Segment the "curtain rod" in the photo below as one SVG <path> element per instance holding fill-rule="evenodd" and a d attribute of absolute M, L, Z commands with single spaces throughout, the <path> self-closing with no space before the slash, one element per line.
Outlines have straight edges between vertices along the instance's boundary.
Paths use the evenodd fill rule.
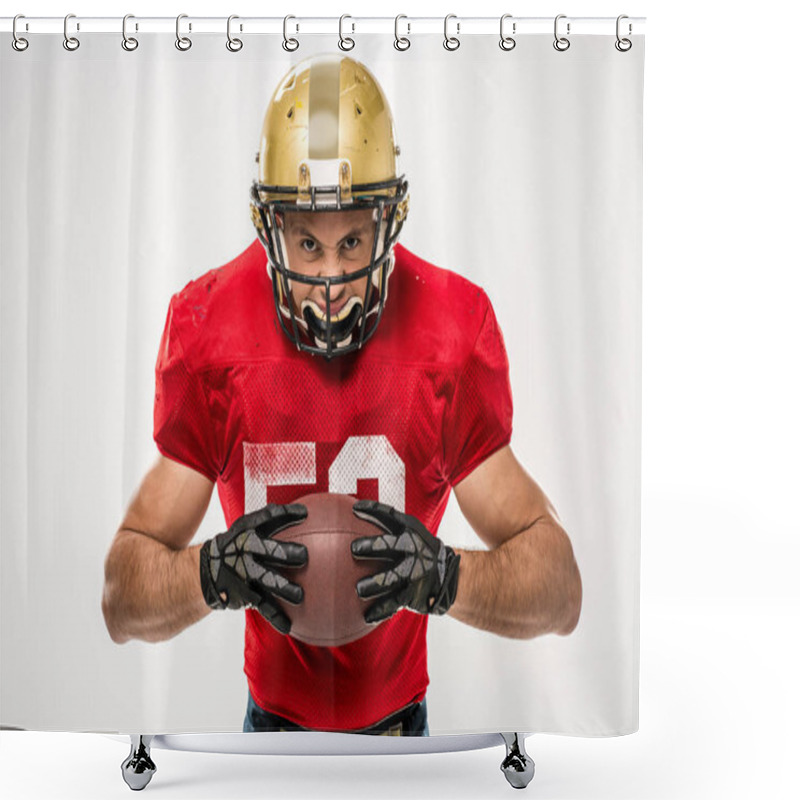
<path fill-rule="evenodd" d="M 287 18 L 290 31 L 295 34 L 335 34 L 341 30 L 348 34 L 371 33 L 394 34 L 396 24 L 402 35 L 444 33 L 445 17 L 363 17 L 347 15 L 343 18 L 335 17 L 308 17 L 299 15 Z M 617 18 L 559 16 L 559 29 L 574 35 L 614 35 L 617 29 Z M 457 35 L 498 34 L 501 17 L 460 17 L 451 14 L 448 30 Z M 285 17 L 233 17 L 231 30 L 239 34 L 284 34 Z M 122 33 L 123 17 L 85 17 L 69 15 L 69 33 Z M 505 15 L 505 30 L 511 35 L 540 34 L 553 34 L 555 17 L 516 17 Z M 64 33 L 65 17 L 34 17 L 20 16 L 17 21 L 17 34 Z M 181 29 L 194 34 L 225 34 L 228 29 L 228 17 L 204 17 L 181 15 Z M 176 32 L 176 17 L 130 17 L 127 21 L 127 32 L 152 33 Z M 644 34 L 646 17 L 625 17 L 622 24 L 624 35 Z M 1 17 L 0 31 L 11 33 L 13 28 L 13 17 Z"/>

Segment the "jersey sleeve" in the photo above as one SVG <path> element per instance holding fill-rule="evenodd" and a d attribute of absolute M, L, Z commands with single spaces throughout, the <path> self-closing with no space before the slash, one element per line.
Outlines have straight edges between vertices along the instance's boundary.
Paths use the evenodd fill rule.
<path fill-rule="evenodd" d="M 154 415 L 154 439 L 161 454 L 201 473 L 215 483 L 218 475 L 213 428 L 208 404 L 200 377 L 190 369 L 180 338 L 176 312 L 176 296 L 171 301 L 156 363 L 156 381 Z"/>
<path fill-rule="evenodd" d="M 490 302 L 486 296 L 486 313 L 474 344 L 458 377 L 451 402 L 445 416 L 444 445 L 445 478 L 452 485 L 456 485 L 490 455 L 511 441 L 513 408 L 507 355 L 502 334 Z"/>

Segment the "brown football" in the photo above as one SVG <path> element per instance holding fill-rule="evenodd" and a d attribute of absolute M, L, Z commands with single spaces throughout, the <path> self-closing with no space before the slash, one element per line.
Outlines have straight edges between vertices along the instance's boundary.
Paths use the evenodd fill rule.
<path fill-rule="evenodd" d="M 357 498 L 342 494 L 319 493 L 303 496 L 292 502 L 307 506 L 308 516 L 301 523 L 275 534 L 274 539 L 304 544 L 308 551 L 308 564 L 302 568 L 283 571 L 285 576 L 303 588 L 305 598 L 298 606 L 278 600 L 292 624 L 290 635 L 305 643 L 321 646 L 339 646 L 359 639 L 378 626 L 364 622 L 363 612 L 376 599 L 363 600 L 356 594 L 356 583 L 360 578 L 381 571 L 388 563 L 380 560 L 355 560 L 350 549 L 350 542 L 362 536 L 376 536 L 380 531 L 374 525 L 355 516 L 352 509 Z"/>

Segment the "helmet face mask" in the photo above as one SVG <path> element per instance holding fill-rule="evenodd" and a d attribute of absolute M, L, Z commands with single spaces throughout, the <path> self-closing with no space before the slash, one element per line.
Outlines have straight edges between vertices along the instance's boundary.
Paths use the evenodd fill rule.
<path fill-rule="evenodd" d="M 403 176 L 396 175 L 393 121 L 386 100 L 377 82 L 365 68 L 348 57 L 316 57 L 300 63 L 283 79 L 272 99 L 265 118 L 258 160 L 260 173 L 250 190 L 252 219 L 266 251 L 275 304 L 282 329 L 298 349 L 330 358 L 360 349 L 375 332 L 387 301 L 389 277 L 394 263 L 393 250 L 408 210 L 408 185 Z M 369 209 L 374 226 L 369 263 L 353 271 L 335 275 L 311 275 L 290 263 L 284 228 L 289 215 L 301 211 L 322 214 Z M 331 315 L 331 299 L 340 284 L 348 284 L 349 299 L 345 307 Z M 366 280 L 362 296 L 355 291 L 355 285 Z M 311 296 L 321 294 L 325 297 L 321 307 Z"/>
<path fill-rule="evenodd" d="M 300 350 L 330 358 L 357 350 L 374 334 L 388 298 L 388 281 L 394 263 L 393 248 L 402 227 L 402 206 L 407 196 L 407 182 L 399 178 L 396 195 L 388 199 L 380 196 L 374 203 L 358 202 L 345 206 L 328 206 L 322 209 L 310 209 L 319 214 L 367 208 L 372 210 L 374 229 L 369 263 L 354 271 L 332 276 L 318 276 L 292 269 L 288 257 L 283 220 L 288 215 L 304 209 L 294 204 L 260 201 L 259 194 L 272 188 L 255 182 L 251 190 L 251 202 L 259 217 L 256 227 L 260 239 L 266 250 L 275 303 L 282 329 Z M 354 295 L 343 319 L 331 314 L 331 298 L 340 284 L 355 285 L 366 278 L 364 298 Z M 301 286 L 305 288 L 322 287 L 324 295 L 321 319 L 310 306 L 307 298 L 297 302 L 293 288 Z M 304 298 L 309 292 L 298 292 Z"/>

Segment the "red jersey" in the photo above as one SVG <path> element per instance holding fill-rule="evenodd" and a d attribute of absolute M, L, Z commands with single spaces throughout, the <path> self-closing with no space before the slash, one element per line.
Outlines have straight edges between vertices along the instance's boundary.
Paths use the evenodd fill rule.
<path fill-rule="evenodd" d="M 452 488 L 491 454 L 511 441 L 512 405 L 506 350 L 490 301 L 482 289 L 454 273 L 428 264 L 397 244 L 385 311 L 374 335 L 362 350 L 330 359 L 298 351 L 280 327 L 262 245 L 257 240 L 235 260 L 196 279 L 172 298 L 157 360 L 154 437 L 161 454 L 197 470 L 216 483 L 227 523 L 268 503 L 291 503 L 302 495 L 317 492 L 343 493 L 383 502 L 418 518 L 435 536 Z M 403 609 L 362 638 L 340 647 L 316 647 L 278 633 L 256 610 L 247 609 L 244 668 L 252 696 L 259 706 L 305 727 L 335 731 L 368 727 L 424 696 L 428 684 L 426 634 L 428 617 Z"/>

